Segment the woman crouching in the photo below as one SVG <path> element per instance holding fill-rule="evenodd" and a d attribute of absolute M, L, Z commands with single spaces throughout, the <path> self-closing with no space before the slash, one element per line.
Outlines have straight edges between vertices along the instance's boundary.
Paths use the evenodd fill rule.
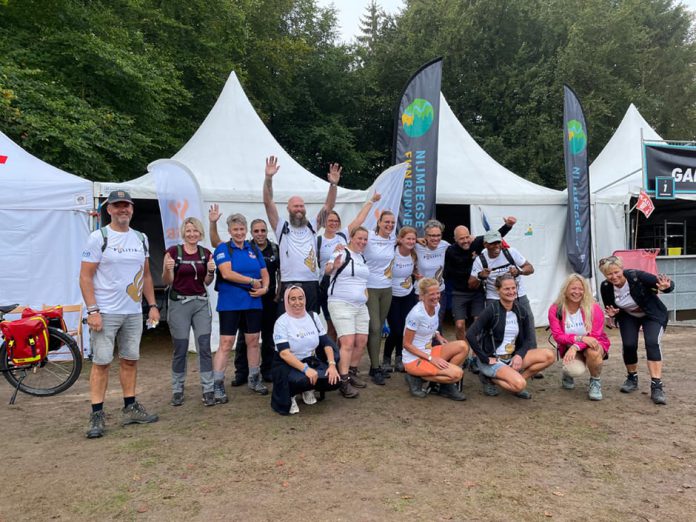
<path fill-rule="evenodd" d="M 555 355 L 549 350 L 536 348 L 536 340 L 527 338 L 531 319 L 526 311 L 516 302 L 517 288 L 515 278 L 508 272 L 496 278 L 495 285 L 500 297 L 498 301 L 489 304 L 467 332 L 466 336 L 472 349 L 478 357 L 480 372 L 479 376 L 482 381 L 484 394 L 491 396 L 499 394 L 497 385 L 523 399 L 531 399 L 531 394 L 526 388 L 528 379 L 554 363 Z"/>
<path fill-rule="evenodd" d="M 340 384 L 340 379 L 336 366 L 338 359 L 338 351 L 328 336 L 317 314 L 306 311 L 304 290 L 298 286 L 291 286 L 285 292 L 284 299 L 286 312 L 277 319 L 274 328 L 274 340 L 276 351 L 272 367 L 273 387 L 271 403 L 273 410 L 282 415 L 295 414 L 300 411 L 294 395 L 301 393 L 305 404 L 316 404 L 315 390 L 321 392 L 337 389 Z"/>
<path fill-rule="evenodd" d="M 412 309 L 406 317 L 403 340 L 404 349 L 402 359 L 406 373 L 405 377 L 412 395 L 422 398 L 428 394 L 423 390 L 423 380 L 439 384 L 439 394 L 450 399 L 460 401 L 466 398 L 454 385 L 463 378 L 462 364 L 466 358 L 469 350 L 466 341 L 457 341 L 449 342 L 437 331 L 439 322 L 440 294 L 439 282 L 432 278 L 424 278 L 418 283 L 420 300 Z M 439 344 L 433 345 L 434 339 Z"/>

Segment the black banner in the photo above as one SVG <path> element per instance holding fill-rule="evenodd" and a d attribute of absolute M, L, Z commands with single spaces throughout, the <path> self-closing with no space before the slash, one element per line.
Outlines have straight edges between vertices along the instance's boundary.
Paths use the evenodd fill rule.
<path fill-rule="evenodd" d="M 588 278 L 592 275 L 591 257 L 590 196 L 587 155 L 588 137 L 586 123 L 581 105 L 574 91 L 564 84 L 564 151 L 565 167 L 568 190 L 568 210 L 566 232 L 566 246 L 569 263 L 578 274 Z"/>
<path fill-rule="evenodd" d="M 644 143 L 644 186 L 646 191 L 655 194 L 656 189 L 655 178 L 660 177 L 670 177 L 674 179 L 674 194 L 683 193 L 696 193 L 696 146 Z"/>
<path fill-rule="evenodd" d="M 407 162 L 409 166 L 405 174 L 402 200 L 398 218 L 401 226 L 412 226 L 422 235 L 425 222 L 435 216 L 440 97 L 442 69 L 442 59 L 438 58 L 420 68 L 409 81 L 401 98 L 395 122 L 394 151 L 393 164 Z"/>

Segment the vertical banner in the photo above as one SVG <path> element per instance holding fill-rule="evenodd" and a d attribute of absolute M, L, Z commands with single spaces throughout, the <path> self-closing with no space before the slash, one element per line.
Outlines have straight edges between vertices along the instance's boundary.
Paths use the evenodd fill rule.
<path fill-rule="evenodd" d="M 374 229 L 382 211 L 388 210 L 394 213 L 395 217 L 399 219 L 400 206 L 404 183 L 404 177 L 409 167 L 408 163 L 402 163 L 388 168 L 377 178 L 368 192 L 368 199 L 372 197 L 374 193 L 378 193 L 381 197 L 379 201 L 372 205 L 371 213 L 365 219 L 363 226 L 369 230 Z"/>
<path fill-rule="evenodd" d="M 413 75 L 403 92 L 396 117 L 394 139 L 394 164 L 406 162 L 408 166 L 404 179 L 399 222 L 401 226 L 412 226 L 422 235 L 425 222 L 435 216 L 440 96 L 442 69 L 442 59 L 438 58 L 424 65 Z"/>
<path fill-rule="evenodd" d="M 583 276 L 589 278 L 592 274 L 591 258 L 590 197 L 589 176 L 587 154 L 588 137 L 586 123 L 581 105 L 574 91 L 564 84 L 564 153 L 566 177 L 568 189 L 568 207 L 566 233 L 566 245 L 568 260 L 574 270 Z"/>
<path fill-rule="evenodd" d="M 160 210 L 166 249 L 181 242 L 180 233 L 180 225 L 186 217 L 196 217 L 204 224 L 200 188 L 192 173 L 184 166 L 172 160 L 165 160 L 161 162 L 154 162 L 148 166 L 149 171 L 153 174 Z"/>

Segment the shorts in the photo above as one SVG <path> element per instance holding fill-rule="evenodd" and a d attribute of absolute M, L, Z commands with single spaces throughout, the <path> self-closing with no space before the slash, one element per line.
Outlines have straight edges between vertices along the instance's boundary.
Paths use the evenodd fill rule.
<path fill-rule="evenodd" d="M 365 304 L 358 306 L 340 301 L 329 301 L 328 306 L 332 322 L 339 338 L 346 335 L 362 334 L 367 335 L 369 332 L 369 314 L 367 306 Z"/>
<path fill-rule="evenodd" d="M 452 294 L 452 314 L 455 321 L 460 320 L 468 320 L 479 316 L 483 310 L 485 305 L 485 294 L 479 291 L 473 292 L 462 292 L 454 291 Z"/>
<path fill-rule="evenodd" d="M 419 377 L 431 377 L 437 375 L 441 370 L 431 362 L 425 359 L 419 358 L 416 360 L 408 363 L 404 365 L 404 369 L 408 374 Z M 442 347 L 441 345 L 432 346 L 431 353 L 431 357 L 441 357 Z"/>
<path fill-rule="evenodd" d="M 99 365 L 108 365 L 113 361 L 114 347 L 118 346 L 119 358 L 134 361 L 139 360 L 139 351 L 143 328 L 143 317 L 141 313 L 131 314 L 113 314 L 101 313 L 102 327 L 100 331 L 90 330 L 90 340 L 93 363 Z"/>
<path fill-rule="evenodd" d="M 245 321 L 244 333 L 251 334 L 259 333 L 261 329 L 262 319 L 262 309 L 252 309 L 248 310 L 219 311 L 220 336 L 236 336 L 239 327 L 240 321 L 243 317 Z"/>
<path fill-rule="evenodd" d="M 479 359 L 477 362 L 480 373 L 486 377 L 491 378 L 495 378 L 496 374 L 502 367 L 507 366 L 508 364 L 499 360 L 492 364 L 483 364 Z"/>

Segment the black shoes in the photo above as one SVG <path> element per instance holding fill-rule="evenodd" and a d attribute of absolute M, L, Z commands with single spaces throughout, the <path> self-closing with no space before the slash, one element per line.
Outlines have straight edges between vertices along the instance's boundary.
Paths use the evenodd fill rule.
<path fill-rule="evenodd" d="M 638 389 L 638 374 L 628 374 L 626 379 L 620 389 L 621 393 L 632 393 Z"/>

